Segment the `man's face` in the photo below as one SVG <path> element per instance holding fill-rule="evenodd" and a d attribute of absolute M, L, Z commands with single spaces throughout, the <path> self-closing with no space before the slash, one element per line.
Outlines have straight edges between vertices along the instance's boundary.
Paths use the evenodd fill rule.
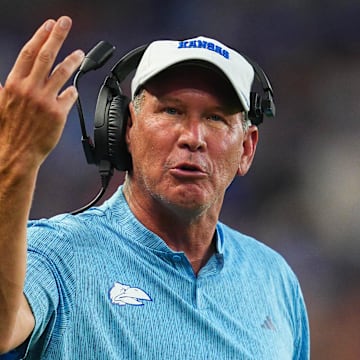
<path fill-rule="evenodd" d="M 222 77 L 210 70 L 186 66 L 168 70 L 147 84 L 140 110 L 136 112 L 131 105 L 131 119 L 128 126 L 126 139 L 133 163 L 131 178 L 132 184 L 143 201 L 155 201 L 174 208 L 202 211 L 213 206 L 220 209 L 226 189 L 237 174 L 244 175 L 249 168 L 254 155 L 257 141 L 257 129 L 253 126 L 245 133 L 243 129 L 241 106 L 233 90 Z"/>

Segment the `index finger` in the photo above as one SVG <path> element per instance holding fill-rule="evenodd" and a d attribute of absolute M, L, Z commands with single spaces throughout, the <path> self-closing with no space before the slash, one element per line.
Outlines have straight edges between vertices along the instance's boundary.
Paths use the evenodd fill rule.
<path fill-rule="evenodd" d="M 32 37 L 22 48 L 12 69 L 9 74 L 9 77 L 18 78 L 22 78 L 27 76 L 30 72 L 32 68 L 37 55 L 41 47 L 48 38 L 53 27 L 55 23 L 55 20 L 49 19 L 42 24 L 37 30 Z"/>

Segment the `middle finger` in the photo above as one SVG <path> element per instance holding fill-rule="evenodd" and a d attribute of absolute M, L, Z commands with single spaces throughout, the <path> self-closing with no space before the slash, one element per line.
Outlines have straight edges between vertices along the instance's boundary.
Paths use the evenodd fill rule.
<path fill-rule="evenodd" d="M 32 70 L 30 76 L 34 78 L 37 82 L 44 81 L 48 78 L 50 71 L 53 66 L 58 53 L 71 28 L 72 22 L 70 18 L 66 16 L 61 16 L 58 20 L 52 30 L 48 38 L 40 50 L 37 56 Z"/>

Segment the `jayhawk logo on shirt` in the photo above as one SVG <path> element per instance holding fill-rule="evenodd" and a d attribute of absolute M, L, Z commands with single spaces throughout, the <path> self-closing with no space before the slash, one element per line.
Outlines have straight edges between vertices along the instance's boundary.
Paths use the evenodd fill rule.
<path fill-rule="evenodd" d="M 110 289 L 109 294 L 111 300 L 113 304 L 116 304 L 122 306 L 128 305 L 132 305 L 137 306 L 144 305 L 142 301 L 152 301 L 149 295 L 142 290 L 138 288 L 134 287 L 130 287 L 129 285 L 125 285 L 118 282 L 115 282 L 112 288 Z"/>

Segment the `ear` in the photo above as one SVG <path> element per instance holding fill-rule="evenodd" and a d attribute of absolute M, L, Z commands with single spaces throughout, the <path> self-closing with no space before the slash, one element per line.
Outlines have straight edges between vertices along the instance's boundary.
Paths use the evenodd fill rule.
<path fill-rule="evenodd" d="M 250 168 L 255 155 L 257 145 L 258 141 L 258 129 L 256 125 L 251 125 L 248 129 L 244 135 L 244 139 L 242 145 L 242 152 L 238 169 L 237 174 L 239 176 L 243 176 L 247 173 Z"/>
<path fill-rule="evenodd" d="M 133 120 L 136 116 L 133 104 L 131 101 L 129 104 L 129 118 L 128 118 L 126 130 L 125 135 L 125 139 L 127 146 L 129 152 L 131 153 L 131 138 L 130 134 L 133 123 Z"/>

